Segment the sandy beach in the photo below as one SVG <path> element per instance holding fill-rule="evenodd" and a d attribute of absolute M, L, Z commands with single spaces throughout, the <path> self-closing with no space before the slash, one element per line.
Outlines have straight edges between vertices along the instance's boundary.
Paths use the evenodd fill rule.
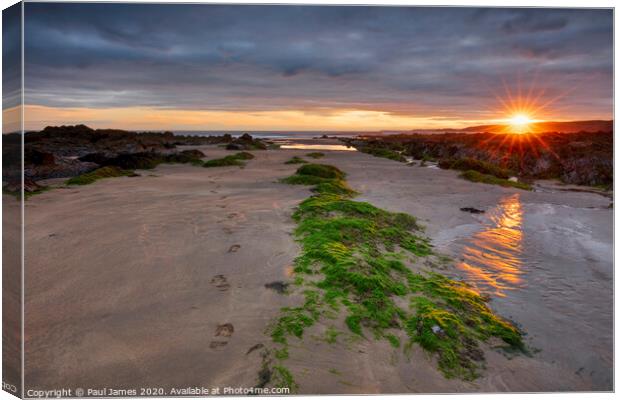
<path fill-rule="evenodd" d="M 280 184 L 278 180 L 293 174 L 298 166 L 283 164 L 293 156 L 304 156 L 309 150 L 283 149 L 252 152 L 256 156 L 243 167 L 202 168 L 189 165 L 161 165 L 152 170 L 137 170 L 140 176 L 105 179 L 88 186 L 57 188 L 28 199 L 25 204 L 26 223 L 25 388 L 42 389 L 61 387 L 116 388 L 253 387 L 262 362 L 259 351 L 248 351 L 257 345 L 269 346 L 271 339 L 266 330 L 281 308 L 298 303 L 300 296 L 280 294 L 265 284 L 292 281 L 292 263 L 301 250 L 291 234 L 296 226 L 291 217 L 295 207 L 311 194 L 309 187 Z M 290 358 L 285 361 L 299 385 L 299 393 L 412 393 L 534 391 L 608 391 L 613 389 L 612 321 L 613 275 L 613 211 L 610 198 L 594 193 L 560 190 L 550 182 L 540 182 L 533 192 L 469 182 L 458 178 L 458 172 L 429 166 L 409 165 L 357 152 L 326 150 L 321 163 L 333 165 L 346 172 L 349 185 L 361 194 L 355 200 L 366 201 L 390 211 L 406 212 L 420 219 L 435 248 L 455 261 L 441 273 L 467 281 L 491 298 L 491 309 L 520 326 L 531 354 L 508 356 L 486 346 L 486 370 L 473 382 L 445 378 L 436 367 L 436 360 L 414 345 L 410 353 L 390 347 L 387 342 L 343 337 L 331 345 L 316 338 L 327 328 L 319 323 L 307 331 L 302 341 L 291 342 Z M 216 146 L 197 146 L 212 160 L 231 153 Z M 477 215 L 461 211 L 462 206 L 480 209 L 486 212 Z M 328 139 L 303 143 L 331 143 Z"/>

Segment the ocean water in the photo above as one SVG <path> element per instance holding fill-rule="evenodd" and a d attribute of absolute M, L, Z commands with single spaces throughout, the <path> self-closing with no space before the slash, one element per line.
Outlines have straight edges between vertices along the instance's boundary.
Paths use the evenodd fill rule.
<path fill-rule="evenodd" d="M 366 134 L 369 132 L 353 132 L 331 131 L 173 131 L 173 133 L 177 135 L 198 136 L 218 136 L 228 133 L 235 137 L 242 136 L 245 132 L 256 138 L 265 139 L 310 139 L 323 136 L 353 137 L 362 134 Z"/>

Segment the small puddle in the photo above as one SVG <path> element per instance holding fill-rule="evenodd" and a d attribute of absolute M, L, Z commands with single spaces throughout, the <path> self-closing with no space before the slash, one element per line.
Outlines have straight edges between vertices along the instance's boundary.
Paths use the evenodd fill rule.
<path fill-rule="evenodd" d="M 499 205 L 485 213 L 484 229 L 466 240 L 462 250 L 461 261 L 457 266 L 467 274 L 467 281 L 471 283 L 480 291 L 494 294 L 500 297 L 505 297 L 505 291 L 521 287 L 523 283 L 521 276 L 523 272 L 523 253 L 522 249 L 523 235 L 522 223 L 523 219 L 523 212 L 519 194 L 514 194 L 501 199 Z"/>
<path fill-rule="evenodd" d="M 309 150 L 321 150 L 342 151 L 358 151 L 353 147 L 351 147 L 344 145 L 316 144 L 283 144 L 279 146 L 282 149 L 286 149 Z"/>

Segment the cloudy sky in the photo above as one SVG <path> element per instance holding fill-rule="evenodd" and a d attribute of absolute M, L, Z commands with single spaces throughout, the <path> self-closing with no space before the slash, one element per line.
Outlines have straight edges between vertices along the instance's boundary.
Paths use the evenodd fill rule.
<path fill-rule="evenodd" d="M 84 123 L 94 126 L 139 129 L 361 130 L 460 127 L 502 119 L 520 101 L 538 105 L 535 118 L 560 120 L 612 118 L 612 12 L 608 10 L 344 7 L 105 4 L 61 4 L 27 3 L 25 18 L 25 92 L 27 128 L 36 129 L 49 124 Z"/>

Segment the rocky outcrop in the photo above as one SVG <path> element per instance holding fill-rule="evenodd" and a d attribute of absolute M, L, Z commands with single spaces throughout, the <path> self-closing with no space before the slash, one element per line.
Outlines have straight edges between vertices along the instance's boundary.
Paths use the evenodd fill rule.
<path fill-rule="evenodd" d="M 610 186 L 613 182 L 613 132 L 590 132 L 568 133 L 548 132 L 523 135 L 513 135 L 486 133 L 466 134 L 462 133 L 397 135 L 382 137 L 372 137 L 352 139 L 342 139 L 348 144 L 368 153 L 370 148 L 379 148 L 397 152 L 418 159 L 437 159 L 441 166 L 453 165 L 456 160 L 478 160 L 506 170 L 525 179 L 559 179 L 566 183 L 596 186 Z"/>
<path fill-rule="evenodd" d="M 177 162 L 186 163 L 201 159 L 205 156 L 200 150 L 189 150 L 177 151 L 176 147 L 180 145 L 235 144 L 242 150 L 266 149 L 266 144 L 246 133 L 236 140 L 229 134 L 217 136 L 198 136 L 176 135 L 171 132 L 135 132 L 113 129 L 93 129 L 85 125 L 48 127 L 38 132 L 28 132 L 23 136 L 24 144 L 24 175 L 34 181 L 51 178 L 70 177 L 85 173 L 102 166 L 112 165 L 127 169 L 152 168 L 162 162 Z M 20 134 L 3 135 L 3 184 L 21 182 L 22 151 L 21 146 L 22 138 Z"/>
<path fill-rule="evenodd" d="M 88 162 L 97 164 L 99 166 L 114 166 L 125 170 L 144 169 L 151 169 L 162 163 L 189 163 L 193 161 L 198 161 L 206 155 L 198 150 L 183 150 L 185 151 L 164 154 L 156 152 L 123 153 L 110 157 L 103 153 L 94 153 L 78 158 L 82 162 Z"/>
<path fill-rule="evenodd" d="M 25 164 L 24 175 L 26 178 L 38 181 L 38 180 L 54 178 L 66 178 L 71 177 L 91 171 L 99 167 L 96 163 L 88 162 L 82 162 L 78 159 L 67 157 L 58 157 L 53 164 Z"/>
<path fill-rule="evenodd" d="M 248 133 L 244 133 L 243 135 L 236 139 L 230 142 L 226 147 L 226 149 L 231 150 L 239 151 L 240 150 L 266 150 L 267 148 L 266 144 L 259 139 L 255 139 L 250 135 Z"/>

